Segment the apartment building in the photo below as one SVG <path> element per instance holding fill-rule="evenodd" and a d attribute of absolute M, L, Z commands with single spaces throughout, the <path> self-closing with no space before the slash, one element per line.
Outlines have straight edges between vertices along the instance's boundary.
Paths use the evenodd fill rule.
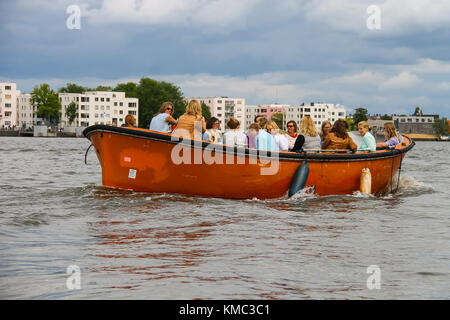
<path fill-rule="evenodd" d="M 31 94 L 20 94 L 17 99 L 18 118 L 17 121 L 19 127 L 24 128 L 29 128 L 33 127 L 36 123 L 37 118 L 35 113 L 36 109 L 34 105 L 32 105 L 31 98 L 32 98 Z"/>
<path fill-rule="evenodd" d="M 99 124 L 121 126 L 124 122 L 125 116 L 129 114 L 133 115 L 138 122 L 138 98 L 126 98 L 124 92 L 92 91 L 81 93 L 60 93 L 58 94 L 61 105 L 61 116 L 60 127 L 73 126 L 89 126 Z M 73 123 L 69 123 L 69 119 L 66 115 L 67 108 L 73 101 L 77 106 L 77 116 Z"/>
<path fill-rule="evenodd" d="M 11 128 L 18 125 L 18 118 L 17 99 L 21 92 L 16 88 L 16 83 L 8 82 L 0 82 L 0 128 Z"/>
<path fill-rule="evenodd" d="M 307 104 L 303 103 L 298 106 L 293 106 L 285 104 L 276 104 L 262 105 L 254 106 L 256 105 L 247 106 L 246 111 L 246 115 L 245 130 L 252 123 L 257 115 L 265 116 L 269 121 L 273 114 L 282 114 L 283 130 L 285 130 L 287 123 L 292 120 L 299 124 L 302 117 L 309 116 L 313 119 L 317 129 L 320 130 L 323 122 L 327 120 L 333 123 L 338 119 L 345 119 L 346 115 L 346 109 L 340 106 L 332 104 L 316 103 L 311 103 Z"/>
<path fill-rule="evenodd" d="M 229 118 L 235 118 L 240 121 L 242 128 L 245 121 L 245 111 L 246 113 L 245 98 L 215 97 L 194 97 L 188 99 L 188 102 L 195 99 L 209 107 L 211 115 L 219 119 L 220 121 L 220 131 L 227 131 L 226 123 Z"/>

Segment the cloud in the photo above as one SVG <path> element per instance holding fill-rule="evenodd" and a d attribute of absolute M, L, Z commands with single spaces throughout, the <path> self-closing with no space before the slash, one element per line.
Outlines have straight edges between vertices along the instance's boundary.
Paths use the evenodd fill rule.
<path fill-rule="evenodd" d="M 337 30 L 372 36 L 387 35 L 415 34 L 418 30 L 428 32 L 450 27 L 450 2 L 446 0 L 374 0 L 322 0 L 320 1 L 311 1 L 305 5 L 305 17 L 311 22 L 324 24 L 336 30 Z M 371 4 L 380 7 L 381 30 L 368 30 L 366 22 L 370 15 L 366 10 Z"/>
<path fill-rule="evenodd" d="M 246 1 L 234 0 L 142 0 L 103 0 L 99 8 L 91 8 L 88 4 L 85 6 L 84 15 L 88 18 L 89 22 L 95 25 L 108 24 L 118 24 L 122 23 L 133 24 L 156 25 L 166 26 L 170 28 L 176 26 L 202 26 L 235 27 L 245 24 L 245 17 L 249 15 L 253 7 L 262 1 L 260 0 L 248 0 Z"/>
<path fill-rule="evenodd" d="M 380 89 L 385 90 L 393 90 L 409 88 L 414 86 L 420 83 L 422 80 L 417 76 L 416 75 L 406 71 L 404 71 L 397 75 L 390 78 L 386 81 L 380 85 Z"/>

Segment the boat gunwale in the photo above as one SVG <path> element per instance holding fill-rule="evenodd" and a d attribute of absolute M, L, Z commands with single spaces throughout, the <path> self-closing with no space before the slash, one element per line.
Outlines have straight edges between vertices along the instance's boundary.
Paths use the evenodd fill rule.
<path fill-rule="evenodd" d="M 373 160 L 396 157 L 411 150 L 415 144 L 414 140 L 406 136 L 410 142 L 408 146 L 398 149 L 386 149 L 386 151 L 376 152 L 350 153 L 333 153 L 329 154 L 317 153 L 297 153 L 291 152 L 263 151 L 258 149 L 231 147 L 226 145 L 209 142 L 201 140 L 197 140 L 184 138 L 167 133 L 167 134 L 149 130 L 148 129 L 138 130 L 133 128 L 109 126 L 105 125 L 92 125 L 83 130 L 83 134 L 87 139 L 92 134 L 96 132 L 105 132 L 129 136 L 154 140 L 174 144 L 181 144 L 188 147 L 195 148 L 200 147 L 199 141 L 201 144 L 201 149 L 204 149 L 210 145 L 215 145 L 213 151 L 220 151 L 225 154 L 231 154 L 245 156 L 257 156 L 263 158 L 297 161 L 299 160 L 328 161 L 350 161 Z M 276 157 L 272 156 L 272 152 L 279 155 Z M 334 152 L 331 148 L 329 152 Z"/>

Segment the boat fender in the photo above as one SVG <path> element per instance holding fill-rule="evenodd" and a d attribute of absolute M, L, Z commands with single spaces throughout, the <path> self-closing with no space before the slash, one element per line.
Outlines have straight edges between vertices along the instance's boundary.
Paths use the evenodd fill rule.
<path fill-rule="evenodd" d="M 297 169 L 295 173 L 290 187 L 288 196 L 291 197 L 299 191 L 303 189 L 304 188 L 309 175 L 309 166 L 307 160 L 305 160 Z"/>
<path fill-rule="evenodd" d="M 372 180 L 371 177 L 371 173 L 369 169 L 368 168 L 364 168 L 361 173 L 360 180 L 360 192 L 364 194 L 371 194 L 371 184 Z"/>

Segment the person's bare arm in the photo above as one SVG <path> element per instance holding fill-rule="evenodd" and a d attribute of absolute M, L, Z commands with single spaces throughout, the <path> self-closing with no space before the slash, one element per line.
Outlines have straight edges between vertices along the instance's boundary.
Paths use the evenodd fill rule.
<path fill-rule="evenodd" d="M 170 123 L 171 124 L 177 124 L 177 120 L 176 120 L 170 115 L 167 116 L 165 121 Z"/>

